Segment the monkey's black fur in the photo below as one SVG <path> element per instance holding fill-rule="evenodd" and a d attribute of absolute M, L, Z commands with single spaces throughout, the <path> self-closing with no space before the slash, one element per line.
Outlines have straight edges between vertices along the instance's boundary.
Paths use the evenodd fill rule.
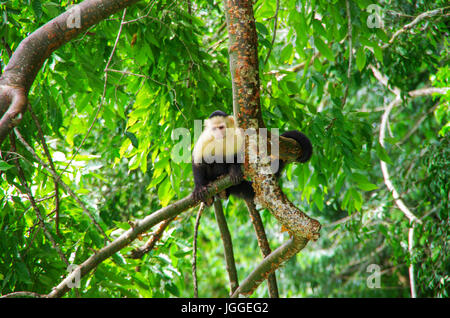
<path fill-rule="evenodd" d="M 217 110 L 212 113 L 211 114 L 208 118 L 211 118 L 217 116 L 226 117 L 230 116 L 228 114 L 220 110 Z"/>
<path fill-rule="evenodd" d="M 200 164 L 192 163 L 195 187 L 193 194 L 195 199 L 204 201 L 206 193 L 206 186 L 211 182 L 215 181 L 221 176 L 230 175 L 232 180 L 235 185 L 231 186 L 225 190 L 226 192 L 226 197 L 228 198 L 230 194 L 243 199 L 253 199 L 255 194 L 251 182 L 242 179 L 243 176 L 240 163 L 201 163 Z M 234 162 L 237 162 L 237 154 L 234 158 Z"/>

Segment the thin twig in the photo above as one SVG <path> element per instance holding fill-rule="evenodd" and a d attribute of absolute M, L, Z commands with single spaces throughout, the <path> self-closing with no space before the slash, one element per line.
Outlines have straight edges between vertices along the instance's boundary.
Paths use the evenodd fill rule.
<path fill-rule="evenodd" d="M 6 51 L 9 58 L 11 58 L 13 52 L 12 51 L 5 38 L 6 37 L 2 37 L 1 40 L 4 47 Z"/>
<path fill-rule="evenodd" d="M 145 75 L 134 73 L 127 71 L 118 70 L 114 69 L 107 68 L 106 67 L 105 72 L 113 72 L 120 73 L 124 75 L 128 75 L 140 77 L 148 79 L 150 79 L 150 77 Z M 157 82 L 159 83 L 157 84 L 163 84 L 161 83 Z"/>
<path fill-rule="evenodd" d="M 18 173 L 18 177 L 22 187 L 24 189 L 27 196 L 36 214 L 38 221 L 39 219 L 39 224 L 44 233 L 45 237 L 51 242 L 53 248 L 57 253 L 60 257 L 63 262 L 68 266 L 69 262 L 51 234 L 47 228 L 43 217 L 39 207 L 36 202 L 30 188 L 28 186 L 26 180 L 25 175 L 21 166 L 18 159 L 16 157 L 14 161 Z M 11 132 L 11 144 L 15 144 L 14 136 Z M 22 193 L 22 189 L 17 189 Z"/>
<path fill-rule="evenodd" d="M 224 248 L 224 253 L 226 264 L 226 269 L 228 273 L 230 282 L 230 295 L 232 295 L 239 286 L 237 273 L 235 261 L 234 257 L 232 241 L 224 213 L 221 201 L 217 198 L 215 198 L 214 203 L 214 211 L 216 219 L 220 232 Z"/>
<path fill-rule="evenodd" d="M 156 244 L 161 238 L 165 230 L 168 226 L 174 219 L 175 218 L 170 218 L 172 219 L 163 220 L 165 221 L 161 222 L 158 228 L 149 240 L 141 247 L 135 249 L 130 252 L 130 258 L 135 259 L 140 259 L 146 254 L 153 250 Z"/>
<path fill-rule="evenodd" d="M 108 77 L 108 72 L 106 72 L 112 60 L 114 54 L 116 50 L 120 36 L 121 35 L 127 10 L 126 7 L 123 11 L 122 18 L 118 33 L 116 37 L 114 45 L 108 60 L 104 69 L 105 77 L 103 91 L 100 103 L 97 108 L 97 110 L 95 114 L 91 124 L 83 139 L 79 145 L 69 161 L 63 170 L 59 175 L 60 178 L 65 172 L 71 164 L 74 159 L 79 152 L 81 148 L 84 144 L 93 128 L 94 124 L 95 124 L 102 109 L 106 94 L 107 85 Z"/>
<path fill-rule="evenodd" d="M 39 121 L 30 104 L 28 102 L 28 109 L 35 124 L 37 128 L 39 138 L 43 147 L 45 155 L 46 155 L 50 168 L 54 173 L 53 175 L 58 175 L 52 158 L 43 133 L 42 128 Z M 55 223 L 56 233 L 59 237 L 60 234 L 59 225 L 60 200 L 59 191 L 59 187 L 57 178 L 53 177 L 54 186 L 55 192 Z"/>
<path fill-rule="evenodd" d="M 193 245 L 193 250 L 192 271 L 193 278 L 194 292 L 194 297 L 198 299 L 198 291 L 197 270 L 197 244 L 198 232 L 200 221 L 201 216 L 203 211 L 205 208 L 205 204 L 201 203 L 196 217 L 194 230 Z"/>
<path fill-rule="evenodd" d="M 344 107 L 347 99 L 350 83 L 351 79 L 352 61 L 353 52 L 352 41 L 352 26 L 351 13 L 349 0 L 346 0 L 346 11 L 347 15 L 348 31 L 348 43 L 349 41 L 348 47 L 349 51 L 348 62 L 347 79 L 347 83 L 342 101 L 342 107 Z"/>
<path fill-rule="evenodd" d="M 439 103 L 437 103 L 432 107 L 422 116 L 419 119 L 403 138 L 398 142 L 398 145 L 400 145 L 407 141 L 416 131 L 420 126 L 425 119 L 432 113 L 433 113 L 436 108 L 438 107 Z"/>
<path fill-rule="evenodd" d="M 28 144 L 20 133 L 16 127 L 14 131 L 18 139 L 22 144 L 33 156 L 36 160 L 45 170 L 51 174 L 54 179 L 58 181 L 58 182 L 64 189 L 79 205 L 82 208 L 83 212 L 87 214 L 99 232 L 103 235 L 106 240 L 110 241 L 109 237 L 106 234 L 95 219 L 91 212 L 87 208 L 80 198 L 74 193 L 70 187 L 59 178 L 59 175 L 55 174 L 55 172 L 50 169 L 36 153 L 32 147 Z"/>
<path fill-rule="evenodd" d="M 390 40 L 386 44 L 382 46 L 382 49 L 384 49 L 391 45 L 399 35 L 413 28 L 414 27 L 423 20 L 437 15 L 443 13 L 444 10 L 450 8 L 448 7 L 444 8 L 442 8 L 429 11 L 423 13 L 419 15 L 411 22 L 405 25 L 394 33 Z"/>
<path fill-rule="evenodd" d="M 270 47 L 265 60 L 264 62 L 264 66 L 266 66 L 269 58 L 271 54 L 276 37 L 278 22 L 279 1 L 280 0 L 277 0 L 276 5 L 276 11 L 273 18 L 274 18 L 274 23 L 273 34 L 272 38 L 271 47 Z"/>

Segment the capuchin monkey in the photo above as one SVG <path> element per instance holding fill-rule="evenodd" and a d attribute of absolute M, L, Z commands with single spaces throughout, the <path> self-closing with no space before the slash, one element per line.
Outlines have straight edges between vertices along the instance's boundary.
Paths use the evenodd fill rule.
<path fill-rule="evenodd" d="M 229 175 L 234 184 L 228 188 L 223 192 L 218 195 L 222 198 L 228 198 L 230 194 L 246 200 L 253 200 L 255 195 L 251 181 L 242 180 L 243 175 L 241 167 L 243 159 L 244 136 L 242 130 L 237 127 L 234 117 L 222 111 L 218 110 L 213 112 L 205 122 L 205 128 L 199 138 L 193 149 L 192 162 L 192 166 L 195 186 L 193 192 L 193 196 L 194 200 L 199 200 L 207 204 L 208 206 L 212 204 L 213 199 L 206 200 L 207 189 L 207 185 L 221 176 L 225 175 Z M 300 145 L 302 152 L 299 162 L 305 162 L 309 160 L 312 154 L 312 145 L 308 138 L 301 132 L 294 130 L 283 133 L 282 136 L 293 139 Z M 279 168 L 275 175 L 279 179 L 281 172 L 287 163 L 280 159 Z"/>

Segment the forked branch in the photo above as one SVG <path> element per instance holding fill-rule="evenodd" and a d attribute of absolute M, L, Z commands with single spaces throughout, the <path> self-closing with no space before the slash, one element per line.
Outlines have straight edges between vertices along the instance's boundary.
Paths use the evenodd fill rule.
<path fill-rule="evenodd" d="M 320 223 L 305 214 L 292 204 L 281 190 L 274 174 L 261 172 L 270 170 L 271 160 L 261 160 L 263 155 L 252 145 L 246 141 L 245 175 L 252 179 L 257 201 L 263 206 L 267 208 L 288 231 L 291 236 L 290 240 L 268 256 L 241 285 L 234 294 L 235 296 L 252 292 L 265 278 L 282 264 L 302 249 L 310 239 L 316 240 L 319 236 Z M 233 108 L 239 126 L 245 130 L 253 128 L 256 132 L 265 127 L 261 112 L 260 101 L 260 87 L 257 42 L 257 36 L 253 11 L 253 1 L 231 0 L 224 0 L 229 38 L 230 71 L 232 76 Z M 251 162 L 249 157 L 259 158 Z"/>

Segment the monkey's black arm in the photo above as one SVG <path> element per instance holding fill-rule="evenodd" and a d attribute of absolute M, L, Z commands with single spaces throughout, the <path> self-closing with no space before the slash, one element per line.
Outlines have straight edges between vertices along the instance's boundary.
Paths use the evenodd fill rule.
<path fill-rule="evenodd" d="M 206 194 L 206 185 L 208 184 L 208 180 L 206 174 L 206 169 L 207 169 L 205 165 L 201 163 L 199 164 L 193 162 L 192 165 L 193 174 L 194 180 L 194 187 L 193 196 L 195 200 L 200 200 L 204 201 L 204 198 Z"/>
<path fill-rule="evenodd" d="M 239 184 L 242 180 L 243 176 L 243 172 L 241 166 L 241 164 L 237 163 L 231 163 L 229 167 L 229 174 L 234 184 L 235 185 Z"/>

